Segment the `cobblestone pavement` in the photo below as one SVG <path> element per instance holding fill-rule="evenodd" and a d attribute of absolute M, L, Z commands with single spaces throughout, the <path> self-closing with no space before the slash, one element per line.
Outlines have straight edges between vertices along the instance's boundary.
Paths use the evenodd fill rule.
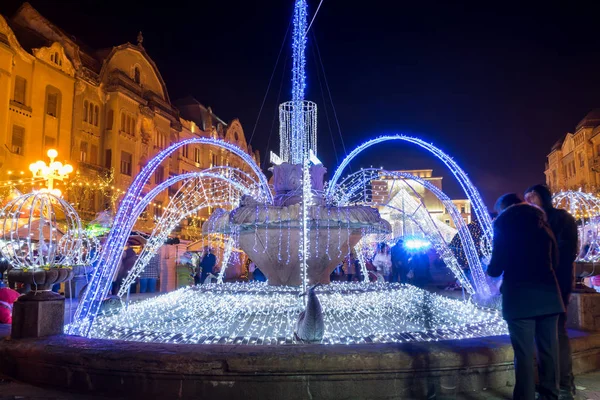
<path fill-rule="evenodd" d="M 54 390 L 41 388 L 26 384 L 14 381 L 0 375 L 0 400 L 93 400 L 124 399 L 117 397 L 96 396 L 62 392 Z M 600 400 L 600 371 L 583 375 L 576 377 L 576 383 L 578 391 L 576 400 Z M 512 387 L 507 387 L 501 390 L 494 390 L 454 395 L 450 395 L 431 397 L 431 399 L 442 400 L 507 400 L 512 398 Z"/>

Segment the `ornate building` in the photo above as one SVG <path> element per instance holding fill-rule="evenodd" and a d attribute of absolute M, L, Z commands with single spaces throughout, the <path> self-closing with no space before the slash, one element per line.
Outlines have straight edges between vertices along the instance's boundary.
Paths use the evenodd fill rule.
<path fill-rule="evenodd" d="M 26 2 L 11 19 L 0 16 L 0 161 L 1 181 L 9 181 L 11 187 L 27 186 L 29 163 L 45 158 L 46 149 L 58 149 L 60 160 L 74 164 L 77 173 L 59 188 L 68 200 L 75 205 L 83 218 L 89 221 L 100 211 L 114 208 L 120 197 L 146 162 L 172 142 L 195 136 L 218 137 L 236 144 L 244 149 L 258 161 L 259 156 L 246 142 L 241 124 L 237 119 L 227 123 L 217 117 L 212 111 L 191 98 L 172 103 L 166 85 L 157 67 L 144 48 L 141 32 L 137 38 L 137 44 L 127 43 L 107 49 L 96 50 L 90 49 L 43 17 Z M 146 186 L 147 192 L 170 176 L 218 165 L 243 166 L 219 151 L 191 146 L 184 149 L 156 172 L 150 184 Z M 138 229 L 151 230 L 153 216 L 159 216 L 176 188 L 160 195 L 140 220 Z"/>
<path fill-rule="evenodd" d="M 391 198 L 397 195 L 399 191 L 403 189 L 410 195 L 416 198 L 420 197 L 431 216 L 436 219 L 454 228 L 455 224 L 441 201 L 431 192 L 418 182 L 408 179 L 400 179 L 392 176 L 371 182 L 373 190 L 372 198 L 374 203 L 383 204 L 387 204 Z M 424 169 L 422 170 L 408 170 L 398 171 L 416 176 L 430 183 L 442 191 L 442 177 L 434 177 L 432 169 Z M 462 217 L 467 223 L 471 223 L 471 208 L 470 201 L 465 199 L 451 200 L 460 212 Z M 384 211 L 383 207 L 380 211 Z"/>
<path fill-rule="evenodd" d="M 598 192 L 600 188 L 600 134 L 600 109 L 593 109 L 576 126 L 574 133 L 567 133 L 562 139 L 555 143 L 547 157 L 545 172 L 547 183 L 553 192 L 564 190 L 582 190 L 594 193 Z"/>

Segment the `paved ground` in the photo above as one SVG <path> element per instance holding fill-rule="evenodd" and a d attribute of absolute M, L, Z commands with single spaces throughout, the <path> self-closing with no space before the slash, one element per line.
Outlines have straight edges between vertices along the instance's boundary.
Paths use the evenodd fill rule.
<path fill-rule="evenodd" d="M 40 388 L 30 385 L 14 381 L 0 375 L 0 400 L 92 400 L 123 399 L 116 397 L 94 396 L 68 393 L 47 389 Z M 600 371 L 576 377 L 576 384 L 578 388 L 577 400 L 600 400 Z M 506 400 L 511 399 L 512 388 L 508 387 L 503 390 L 485 391 L 468 394 L 432 397 L 432 399 L 441 400 Z"/>

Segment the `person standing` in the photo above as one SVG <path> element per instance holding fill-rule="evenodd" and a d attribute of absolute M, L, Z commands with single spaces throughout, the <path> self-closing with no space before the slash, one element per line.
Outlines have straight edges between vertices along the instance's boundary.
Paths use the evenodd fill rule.
<path fill-rule="evenodd" d="M 200 280 L 200 282 L 204 282 L 209 273 L 214 274 L 214 268 L 216 265 L 216 256 L 214 255 L 209 247 L 206 247 L 204 255 L 200 264 L 200 268 L 202 269 Z"/>
<path fill-rule="evenodd" d="M 408 272 L 408 255 L 404 247 L 404 242 L 401 237 L 391 249 L 392 275 L 391 282 L 407 283 L 407 279 L 406 275 Z"/>
<path fill-rule="evenodd" d="M 555 271 L 565 310 L 559 317 L 558 324 L 559 358 L 560 380 L 560 398 L 566 400 L 573 399 L 575 394 L 574 377 L 572 371 L 572 354 L 566 326 L 567 316 L 567 310 L 574 284 L 574 264 L 578 251 L 578 231 L 575 218 L 565 210 L 554 208 L 552 202 L 552 196 L 550 190 L 545 185 L 535 185 L 525 191 L 525 198 L 528 203 L 539 207 L 545 212 L 548 222 L 557 242 L 559 259 L 558 266 Z"/>
<path fill-rule="evenodd" d="M 344 272 L 346 276 L 346 280 L 349 282 L 352 282 L 357 273 L 357 264 L 358 262 L 353 252 L 351 252 L 346 258 L 344 261 L 344 267 L 343 265 Z"/>
<path fill-rule="evenodd" d="M 500 216 L 494 221 L 494 234 L 491 259 L 487 271 L 491 277 L 500 277 L 503 273 L 502 294 L 502 314 L 507 323 L 515 357 L 515 370 L 516 382 L 512 398 L 522 400 L 534 400 L 536 396 L 534 357 L 536 345 L 538 351 L 539 391 L 541 399 L 558 399 L 559 391 L 558 346 L 557 327 L 559 314 L 564 313 L 564 307 L 554 270 L 558 265 L 558 251 L 556 242 L 542 210 L 523 202 L 518 195 L 512 193 L 501 196 L 495 204 Z"/>
<path fill-rule="evenodd" d="M 150 260 L 143 271 L 140 275 L 140 293 L 155 293 L 158 279 L 160 275 L 160 256 L 157 252 Z"/>
<path fill-rule="evenodd" d="M 374 257 L 372 262 L 377 270 L 377 274 L 385 280 L 389 282 L 391 275 L 392 264 L 390 255 L 389 248 L 385 242 L 381 242 L 378 246 L 377 251 Z"/>
<path fill-rule="evenodd" d="M 112 293 L 113 295 L 117 295 L 124 279 L 126 278 L 130 271 L 134 266 L 137 259 L 137 255 L 131 246 L 127 246 L 124 251 L 119 269 L 113 282 Z M 135 282 L 131 285 L 135 290 Z"/>

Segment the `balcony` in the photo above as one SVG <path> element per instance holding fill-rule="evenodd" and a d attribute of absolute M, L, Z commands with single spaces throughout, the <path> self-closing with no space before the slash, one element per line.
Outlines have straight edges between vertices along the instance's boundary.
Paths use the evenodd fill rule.
<path fill-rule="evenodd" d="M 110 169 L 107 168 L 99 165 L 81 161 L 78 163 L 79 169 L 84 169 L 94 171 L 100 174 L 107 175 L 111 174 L 110 173 Z"/>

